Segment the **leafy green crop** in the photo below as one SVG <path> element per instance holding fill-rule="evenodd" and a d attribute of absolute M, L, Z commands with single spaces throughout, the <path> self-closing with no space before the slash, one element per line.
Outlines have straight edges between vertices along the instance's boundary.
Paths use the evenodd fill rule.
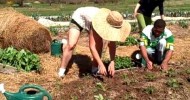
<path fill-rule="evenodd" d="M 131 36 L 127 37 L 127 38 L 125 42 L 117 42 L 117 45 L 124 46 L 128 46 L 137 45 L 138 43 L 137 39 L 135 37 Z"/>
<path fill-rule="evenodd" d="M 153 81 L 157 78 L 156 77 L 154 73 L 149 73 L 145 74 L 145 79 L 148 81 Z"/>
<path fill-rule="evenodd" d="M 58 28 L 54 26 L 50 26 L 49 29 L 52 34 L 53 36 L 54 34 L 54 36 L 58 34 Z"/>
<path fill-rule="evenodd" d="M 134 64 L 135 63 L 131 61 L 133 60 L 129 57 L 127 55 L 126 57 L 122 57 L 116 56 L 115 61 L 115 68 L 116 70 L 119 69 L 129 68 L 133 66 Z"/>
<path fill-rule="evenodd" d="M 179 20 L 178 23 L 182 28 L 188 28 L 189 25 L 187 20 Z"/>
<path fill-rule="evenodd" d="M 18 51 L 12 47 L 9 47 L 5 49 L 3 50 L 4 49 L 0 49 L 0 63 L 1 63 L 13 66 L 17 68 L 18 70 L 23 69 L 28 72 L 32 70 L 39 70 L 40 66 L 40 61 L 39 57 L 35 54 L 34 54 L 29 51 L 27 51 L 23 49 L 20 51 Z"/>
<path fill-rule="evenodd" d="M 144 92 L 148 94 L 153 94 L 155 91 L 156 90 L 154 86 L 148 86 L 148 87 L 144 89 Z"/>
<path fill-rule="evenodd" d="M 182 84 L 177 80 L 173 78 L 172 78 L 168 80 L 166 84 L 168 87 L 175 88 L 179 88 Z"/>

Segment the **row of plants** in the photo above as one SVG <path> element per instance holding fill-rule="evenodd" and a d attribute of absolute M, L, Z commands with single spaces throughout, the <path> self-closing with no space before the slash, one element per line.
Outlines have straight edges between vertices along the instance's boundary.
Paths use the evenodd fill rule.
<path fill-rule="evenodd" d="M 117 42 L 118 45 L 122 46 L 126 46 L 137 45 L 138 43 L 137 39 L 135 37 L 129 36 L 126 40 L 125 42 Z M 52 26 L 50 27 L 49 28 L 50 32 L 51 30 L 52 35 L 55 35 L 53 36 L 57 35 L 60 30 L 65 31 L 69 30 L 68 29 L 68 26 Z M 169 22 L 170 25 L 174 24 L 178 24 L 180 27 L 184 28 L 188 28 L 189 26 L 189 20 L 179 20 L 177 21 L 173 21 Z M 139 31 L 138 24 L 136 23 L 130 23 L 131 25 L 131 31 L 134 32 L 138 32 Z"/>
<path fill-rule="evenodd" d="M 174 10 L 176 11 L 165 11 L 165 16 L 172 17 L 190 17 L 190 11 L 183 11 L 177 10 L 179 11 Z"/>
<path fill-rule="evenodd" d="M 5 65 L 9 65 L 15 67 L 19 70 L 24 70 L 28 72 L 33 70 L 37 70 L 37 72 L 40 68 L 40 61 L 39 57 L 35 54 L 31 53 L 30 51 L 26 50 L 23 49 L 19 51 L 12 47 L 9 47 L 5 49 L 0 49 L 0 63 L 1 63 Z"/>
<path fill-rule="evenodd" d="M 166 11 L 164 12 L 165 16 L 170 17 L 190 17 L 190 11 Z M 62 14 L 55 16 L 44 16 L 45 18 L 53 21 L 67 21 L 71 20 L 71 15 L 73 14 L 69 13 L 71 14 Z M 124 19 L 134 19 L 134 18 L 133 14 L 132 14 L 127 11 L 125 12 L 121 12 L 122 16 L 123 14 Z M 30 16 L 36 20 L 38 20 L 41 15 L 42 14 L 35 13 Z M 154 17 L 155 16 L 159 16 L 159 13 L 153 13 L 152 17 L 153 16 Z"/>
<path fill-rule="evenodd" d="M 173 69 L 170 69 L 170 71 L 169 69 L 167 73 L 166 71 L 166 75 L 168 78 L 164 84 L 172 91 L 179 91 L 183 84 L 176 78 L 175 77 L 177 76 L 177 72 Z M 96 84 L 96 88 L 94 92 L 98 94 L 96 95 L 94 95 L 94 99 L 97 100 L 107 100 L 106 97 L 107 99 L 106 95 L 102 94 L 103 93 L 107 91 L 108 89 L 105 85 L 105 84 L 101 82 L 97 82 Z M 161 90 L 157 90 L 159 89 L 155 87 L 157 86 L 152 85 L 148 85 L 144 87 L 143 87 L 140 89 L 142 92 L 147 94 L 151 96 L 152 95 L 153 95 L 157 92 Z M 130 77 L 125 73 L 121 76 L 122 78 L 124 83 L 123 85 L 131 86 L 132 85 L 138 82 L 135 77 L 131 77 L 130 75 Z M 157 81 L 155 80 L 159 77 L 153 72 L 149 72 L 144 75 L 144 79 L 149 82 Z M 132 95 L 127 93 L 125 96 L 125 99 L 128 100 L 132 100 L 136 99 L 136 97 Z M 186 73 L 189 74 L 189 70 L 186 70 Z"/>

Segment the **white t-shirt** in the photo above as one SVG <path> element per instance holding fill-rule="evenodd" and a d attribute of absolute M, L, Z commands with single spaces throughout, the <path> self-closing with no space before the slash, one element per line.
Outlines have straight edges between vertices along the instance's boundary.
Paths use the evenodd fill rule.
<path fill-rule="evenodd" d="M 92 20 L 92 19 L 94 16 L 99 10 L 99 8 L 95 7 L 81 7 L 76 10 L 74 12 L 72 16 L 72 20 L 73 19 L 83 28 L 89 31 Z"/>

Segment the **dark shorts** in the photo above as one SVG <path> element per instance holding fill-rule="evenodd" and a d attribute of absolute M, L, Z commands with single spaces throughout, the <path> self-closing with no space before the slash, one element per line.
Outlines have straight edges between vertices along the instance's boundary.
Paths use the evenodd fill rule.
<path fill-rule="evenodd" d="M 70 23 L 69 28 L 73 28 L 79 30 L 81 32 L 83 29 L 73 18 Z"/>

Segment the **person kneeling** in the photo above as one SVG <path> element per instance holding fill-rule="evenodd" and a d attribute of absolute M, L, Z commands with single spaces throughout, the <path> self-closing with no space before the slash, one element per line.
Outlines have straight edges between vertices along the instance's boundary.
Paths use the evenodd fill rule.
<path fill-rule="evenodd" d="M 141 34 L 140 45 L 140 49 L 142 56 L 142 60 L 141 64 L 142 66 L 146 66 L 149 70 L 153 69 L 153 63 L 155 63 L 161 66 L 162 69 L 166 71 L 167 69 L 168 71 L 168 63 L 173 53 L 174 48 L 173 43 L 174 45 L 174 37 L 172 33 L 169 29 L 166 28 L 166 24 L 164 20 L 163 19 L 159 19 L 155 21 L 154 25 L 149 25 L 143 29 L 142 33 Z"/>

